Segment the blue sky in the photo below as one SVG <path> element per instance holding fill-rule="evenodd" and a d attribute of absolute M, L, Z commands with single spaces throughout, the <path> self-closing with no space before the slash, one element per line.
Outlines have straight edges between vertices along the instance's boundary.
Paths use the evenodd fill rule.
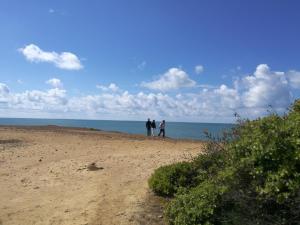
<path fill-rule="evenodd" d="M 161 0 L 147 1 L 136 0 L 120 1 L 111 0 L 95 1 L 10 1 L 0 2 L 0 26 L 1 30 L 0 55 L 0 117 L 27 117 L 142 120 L 147 117 L 177 121 L 220 122 L 234 122 L 233 113 L 237 112 L 246 117 L 254 118 L 265 115 L 270 104 L 277 112 L 283 112 L 300 93 L 300 42 L 300 2 L 289 0 L 242 1 L 238 0 L 225 1 L 217 0 L 198 1 L 194 0 L 182 1 Z"/>

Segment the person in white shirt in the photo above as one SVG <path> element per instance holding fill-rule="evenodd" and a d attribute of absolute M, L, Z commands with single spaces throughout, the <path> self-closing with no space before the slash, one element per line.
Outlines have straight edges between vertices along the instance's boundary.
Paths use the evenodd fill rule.
<path fill-rule="evenodd" d="M 162 120 L 162 121 L 159 126 L 160 130 L 159 134 L 157 135 L 160 136 L 162 132 L 163 137 L 165 137 L 165 120 Z"/>

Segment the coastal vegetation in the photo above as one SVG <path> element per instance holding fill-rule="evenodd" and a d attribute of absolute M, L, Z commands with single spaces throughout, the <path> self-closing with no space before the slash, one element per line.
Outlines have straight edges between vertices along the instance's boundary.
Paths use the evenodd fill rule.
<path fill-rule="evenodd" d="M 300 223 L 300 101 L 296 100 L 285 115 L 281 116 L 273 113 L 266 117 L 253 120 L 240 120 L 237 126 L 229 133 L 219 140 L 212 139 L 206 145 L 204 153 L 199 155 L 188 162 L 182 162 L 157 168 L 149 180 L 149 187 L 157 194 L 169 198 L 169 202 L 165 208 L 165 215 L 167 223 L 171 225 L 191 225 L 195 224 L 212 225 L 237 225 L 242 224 L 246 225 L 261 224 L 295 225 Z"/>

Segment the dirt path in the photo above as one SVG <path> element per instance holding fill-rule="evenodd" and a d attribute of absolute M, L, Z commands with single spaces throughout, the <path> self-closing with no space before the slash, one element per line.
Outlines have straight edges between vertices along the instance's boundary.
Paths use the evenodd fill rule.
<path fill-rule="evenodd" d="M 0 127 L 0 225 L 25 225 L 29 224 L 44 225 L 58 225 L 64 224 L 68 225 L 125 224 L 141 224 L 140 216 L 145 206 L 145 202 L 149 194 L 147 180 L 156 167 L 183 159 L 200 152 L 202 144 L 198 142 L 154 139 L 148 139 L 141 136 L 76 129 L 52 127 L 23 128 L 19 127 Z"/>

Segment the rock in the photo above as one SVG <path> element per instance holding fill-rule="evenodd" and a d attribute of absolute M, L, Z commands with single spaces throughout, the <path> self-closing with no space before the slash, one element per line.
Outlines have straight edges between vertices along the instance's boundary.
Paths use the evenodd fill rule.
<path fill-rule="evenodd" d="M 103 170 L 105 168 L 101 167 L 98 167 L 95 162 L 90 164 L 87 166 L 87 168 L 90 172 L 91 171 Z"/>

